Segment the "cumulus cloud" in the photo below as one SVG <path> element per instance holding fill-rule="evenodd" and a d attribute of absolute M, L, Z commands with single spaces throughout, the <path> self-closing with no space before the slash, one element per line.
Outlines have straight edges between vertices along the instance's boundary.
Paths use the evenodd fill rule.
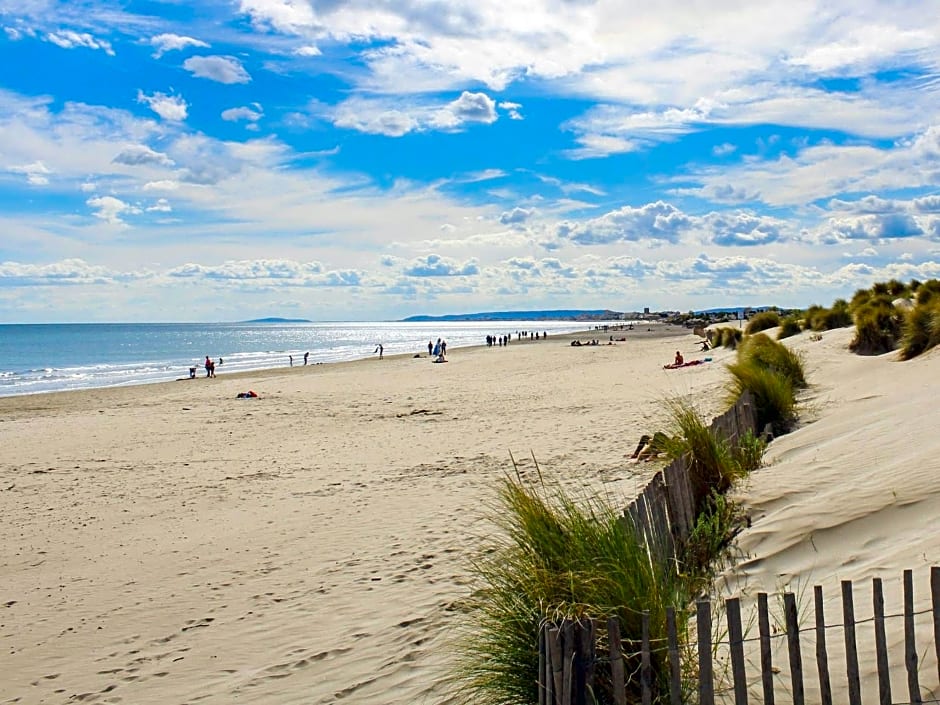
<path fill-rule="evenodd" d="M 404 268 L 403 274 L 413 277 L 442 277 L 465 276 L 478 274 L 479 270 L 476 260 L 472 259 L 464 263 L 434 254 L 417 258 L 409 265 Z"/>
<path fill-rule="evenodd" d="M 519 207 L 515 207 L 510 211 L 502 213 L 499 218 L 499 223 L 506 225 L 518 225 L 522 224 L 529 219 L 533 212 L 532 210 Z"/>
<path fill-rule="evenodd" d="M 675 243 L 693 222 L 690 218 L 670 204 L 660 201 L 637 208 L 626 206 L 596 218 L 578 222 L 563 222 L 556 227 L 558 237 L 583 245 L 607 244 L 620 241 L 633 241 L 648 240 Z"/>
<path fill-rule="evenodd" d="M 307 57 L 319 56 L 323 53 L 321 51 L 318 47 L 311 45 L 307 45 L 296 48 L 293 52 L 296 56 Z"/>
<path fill-rule="evenodd" d="M 523 116 L 521 113 L 522 104 L 507 101 L 503 101 L 498 104 L 499 109 L 506 110 L 511 120 L 524 120 Z"/>
<path fill-rule="evenodd" d="M 173 166 L 174 162 L 166 154 L 156 151 L 145 145 L 138 145 L 127 146 L 113 158 L 111 162 L 134 166 L 145 165 Z"/>
<path fill-rule="evenodd" d="M 173 268 L 167 272 L 168 276 L 184 279 L 201 279 L 227 281 L 264 280 L 275 280 L 281 282 L 292 281 L 302 283 L 323 272 L 323 264 L 316 261 L 306 262 L 278 259 L 262 259 L 258 260 L 237 260 L 227 261 L 219 265 L 210 266 L 192 263 Z"/>
<path fill-rule="evenodd" d="M 164 33 L 151 38 L 149 43 L 156 49 L 152 57 L 159 58 L 169 51 L 182 50 L 188 47 L 210 48 L 209 44 L 205 42 L 191 37 L 168 33 Z"/>
<path fill-rule="evenodd" d="M 379 134 L 391 137 L 399 137 L 411 132 L 433 130 L 458 131 L 470 124 L 491 124 L 498 119 L 495 101 L 484 93 L 472 93 L 464 91 L 458 99 L 445 104 L 419 101 L 408 103 L 400 99 L 368 99 L 360 97 L 352 98 L 327 111 L 329 117 L 335 126 L 371 134 Z"/>
<path fill-rule="evenodd" d="M 490 124 L 497 121 L 496 102 L 484 93 L 472 93 L 465 90 L 459 98 L 448 104 L 436 112 L 431 121 L 433 126 L 443 129 L 456 129 L 468 123 L 475 123 Z"/>
<path fill-rule="evenodd" d="M 225 84 L 239 84 L 251 82 L 251 77 L 237 58 L 228 56 L 198 56 L 188 58 L 183 62 L 183 67 L 197 77 L 203 78 Z"/>
<path fill-rule="evenodd" d="M 0 286 L 41 286 L 99 283 L 115 279 L 116 275 L 103 267 L 90 265 L 83 260 L 75 258 L 47 264 L 30 264 L 14 262 L 0 262 Z"/>
<path fill-rule="evenodd" d="M 717 145 L 712 148 L 712 154 L 719 157 L 728 155 L 733 153 L 737 150 L 737 146 L 727 142 Z"/>
<path fill-rule="evenodd" d="M 188 105 L 182 97 L 174 95 L 168 95 L 161 92 L 156 92 L 151 95 L 146 95 L 139 89 L 136 102 L 145 104 L 155 113 L 165 120 L 172 122 L 179 122 L 183 121 L 187 118 L 188 110 Z"/>
<path fill-rule="evenodd" d="M 159 198 L 155 203 L 145 209 L 148 212 L 161 212 L 165 213 L 172 212 L 172 208 L 169 202 L 166 198 Z"/>
<path fill-rule="evenodd" d="M 751 246 L 768 244 L 781 240 L 783 236 L 781 231 L 787 226 L 785 222 L 769 217 L 746 212 L 726 213 L 713 212 L 704 217 L 703 222 L 709 232 L 713 243 L 722 246 Z"/>
<path fill-rule="evenodd" d="M 886 240 L 899 239 L 921 236 L 925 233 L 921 227 L 911 215 L 904 213 L 888 213 L 886 214 L 870 214 L 844 218 L 832 218 L 822 229 L 823 240 L 831 242 L 850 240 L 862 240 L 878 242 Z"/>
<path fill-rule="evenodd" d="M 250 106 L 245 106 L 227 109 L 220 114 L 223 120 L 232 122 L 245 121 L 250 123 L 254 123 L 261 119 L 264 115 L 262 108 L 259 103 L 254 103 Z"/>
<path fill-rule="evenodd" d="M 158 180 L 145 183 L 143 187 L 143 191 L 175 191 L 179 189 L 179 182 L 172 180 Z"/>
<path fill-rule="evenodd" d="M 94 210 L 94 216 L 112 225 L 122 225 L 126 223 L 121 216 L 129 214 L 138 214 L 141 212 L 140 208 L 127 203 L 113 196 L 91 197 L 85 203 Z"/>
<path fill-rule="evenodd" d="M 96 50 L 101 50 L 110 56 L 116 55 L 108 41 L 99 39 L 87 33 L 81 33 L 70 30 L 60 30 L 60 31 L 48 33 L 45 37 L 46 40 L 64 49 L 85 48 Z"/>
<path fill-rule="evenodd" d="M 48 176 L 51 172 L 41 160 L 36 161 L 28 164 L 8 167 L 6 170 L 12 173 L 25 175 L 28 183 L 34 186 L 43 186 L 48 185 L 49 181 Z"/>

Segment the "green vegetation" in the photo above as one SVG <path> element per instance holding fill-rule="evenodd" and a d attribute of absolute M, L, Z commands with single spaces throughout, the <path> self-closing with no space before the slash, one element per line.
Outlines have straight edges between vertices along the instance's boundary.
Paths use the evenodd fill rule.
<path fill-rule="evenodd" d="M 817 332 L 847 327 L 853 325 L 853 319 L 849 303 L 842 299 L 837 299 L 829 309 L 815 304 L 807 309 L 804 316 L 804 328 Z"/>
<path fill-rule="evenodd" d="M 856 334 L 849 347 L 851 351 L 864 355 L 878 355 L 895 350 L 901 338 L 901 329 L 904 316 L 902 311 L 895 307 L 890 294 L 875 294 L 874 289 L 865 296 L 861 296 L 857 293 L 853 301 Z"/>
<path fill-rule="evenodd" d="M 735 349 L 743 337 L 743 332 L 741 329 L 728 326 L 722 326 L 709 331 L 709 340 L 712 347 L 723 347 L 731 349 Z"/>
<path fill-rule="evenodd" d="M 904 316 L 901 329 L 900 351 L 902 359 L 909 360 L 936 346 L 940 341 L 940 296 L 931 295 L 925 297 L 926 303 L 919 303 Z"/>
<path fill-rule="evenodd" d="M 802 359 L 781 343 L 774 341 L 764 334 L 747 337 L 738 350 L 737 361 L 727 366 L 733 377 L 728 387 L 728 399 L 736 399 L 746 390 L 751 392 L 754 396 L 757 409 L 758 429 L 762 429 L 769 423 L 775 436 L 789 431 L 796 418 L 796 391 L 807 386 Z"/>
<path fill-rule="evenodd" d="M 777 338 L 779 340 L 799 334 L 802 332 L 802 325 L 799 317 L 792 315 L 781 320 L 779 332 Z"/>
<path fill-rule="evenodd" d="M 499 531 L 489 536 L 473 568 L 479 585 L 470 605 L 468 632 L 462 646 L 457 675 L 461 701 L 487 704 L 532 703 L 537 701 L 538 632 L 542 620 L 589 615 L 594 618 L 619 617 L 624 635 L 640 635 L 642 611 L 649 610 L 652 639 L 666 638 L 666 606 L 686 604 L 691 598 L 684 580 L 666 557 L 651 555 L 622 516 L 622 510 L 592 497 L 575 497 L 559 488 L 524 485 L 521 479 L 506 479 L 500 485 L 499 501 L 490 514 Z M 654 673 L 668 673 L 663 653 L 654 656 Z M 598 702 L 610 702 L 600 693 Z M 632 671 L 639 663 L 627 662 Z"/>
<path fill-rule="evenodd" d="M 749 320 L 745 330 L 746 334 L 751 335 L 780 325 L 781 319 L 779 315 L 776 311 L 768 310 L 753 315 Z"/>

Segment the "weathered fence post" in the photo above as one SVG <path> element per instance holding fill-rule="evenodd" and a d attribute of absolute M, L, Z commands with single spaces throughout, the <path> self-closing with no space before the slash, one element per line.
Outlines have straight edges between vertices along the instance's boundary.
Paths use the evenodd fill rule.
<path fill-rule="evenodd" d="M 574 637 L 574 622 L 567 618 L 563 623 L 562 631 L 563 635 L 563 672 L 560 705 L 572 705 L 573 700 L 572 697 L 574 661 L 575 656 L 574 649 L 575 638 Z"/>
<path fill-rule="evenodd" d="M 891 705 L 892 700 L 891 693 L 890 676 L 885 625 L 883 588 L 881 579 L 876 577 L 873 581 L 873 602 L 876 657 L 879 686 L 879 699 L 880 705 Z"/>
<path fill-rule="evenodd" d="M 549 630 L 550 660 L 550 667 L 552 671 L 552 705 L 559 705 L 563 696 L 564 668 L 563 634 L 562 629 L 557 626 L 551 626 Z"/>
<path fill-rule="evenodd" d="M 768 606 L 768 595 L 762 592 L 758 594 L 758 621 L 761 657 L 761 673 L 764 701 L 764 705 L 774 705 L 773 671 Z"/>
<path fill-rule="evenodd" d="M 626 705 L 625 676 L 625 670 L 621 646 L 621 637 L 619 621 L 617 617 L 609 617 L 608 624 L 609 656 L 610 656 L 613 697 L 615 705 Z"/>
<path fill-rule="evenodd" d="M 795 595 L 788 591 L 784 596 L 785 615 L 790 668 L 793 699 L 794 705 L 804 705 L 804 686 L 802 670 L 802 659 L 800 645 L 798 616 Z"/>
<path fill-rule="evenodd" d="M 935 650 L 937 658 L 938 676 L 940 680 L 940 567 L 933 566 L 931 570 L 930 578 L 933 616 L 933 626 L 935 645 Z"/>
<path fill-rule="evenodd" d="M 697 605 L 697 622 L 699 677 L 699 705 L 714 705 L 713 666 L 712 662 L 711 607 L 709 600 L 698 600 Z"/>
<path fill-rule="evenodd" d="M 905 664 L 907 669 L 910 703 L 921 703 L 921 698 L 919 688 L 917 668 L 918 668 L 918 660 L 915 641 L 913 597 L 913 584 L 912 571 L 908 569 L 903 572 L 904 610 L 905 658 Z"/>
<path fill-rule="evenodd" d="M 667 629 L 668 651 L 670 670 L 670 705 L 681 705 L 681 667 L 679 657 L 676 621 L 675 608 L 669 606 L 666 611 Z"/>
<path fill-rule="evenodd" d="M 850 580 L 841 580 L 843 611 L 844 634 L 846 657 L 849 703 L 851 705 L 861 705 L 860 680 L 857 651 L 852 584 Z"/>
<path fill-rule="evenodd" d="M 649 611 L 644 611 L 642 615 L 641 648 L 641 690 L 642 705 L 651 705 L 651 674 L 650 651 L 650 618 Z"/>
<path fill-rule="evenodd" d="M 747 705 L 748 702 L 743 643 L 743 632 L 741 620 L 740 598 L 730 598 L 725 601 L 728 625 L 730 654 L 731 658 L 735 701 L 735 705 Z"/>
<path fill-rule="evenodd" d="M 820 693 L 820 699 L 821 705 L 832 705 L 832 694 L 828 663 L 828 657 L 826 641 L 823 593 L 822 587 L 818 585 L 814 587 L 816 647 L 816 656 Z"/>

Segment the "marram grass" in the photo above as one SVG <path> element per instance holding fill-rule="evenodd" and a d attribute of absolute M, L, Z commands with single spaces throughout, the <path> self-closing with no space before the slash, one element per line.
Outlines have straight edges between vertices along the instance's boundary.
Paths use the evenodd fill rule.
<path fill-rule="evenodd" d="M 673 562 L 651 554 L 622 517 L 622 509 L 593 497 L 576 496 L 561 488 L 524 484 L 520 478 L 504 478 L 499 487 L 498 500 L 489 514 L 496 530 L 486 537 L 471 567 L 477 586 L 469 606 L 455 674 L 456 701 L 489 705 L 529 705 L 537 701 L 538 634 L 541 621 L 589 615 L 597 620 L 617 615 L 625 638 L 640 636 L 642 611 L 649 610 L 653 639 L 666 637 L 666 606 L 688 604 L 686 587 Z M 654 672 L 666 674 L 662 656 L 655 657 Z M 604 693 L 598 693 L 599 702 L 606 702 Z"/>

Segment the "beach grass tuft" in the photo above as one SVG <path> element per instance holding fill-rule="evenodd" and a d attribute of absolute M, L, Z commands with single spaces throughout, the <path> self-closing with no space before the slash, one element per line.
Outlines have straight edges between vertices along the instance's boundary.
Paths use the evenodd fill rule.
<path fill-rule="evenodd" d="M 746 334 L 751 335 L 772 328 L 779 326 L 781 321 L 781 316 L 775 311 L 769 310 L 754 314 L 749 320 L 745 330 Z"/>
<path fill-rule="evenodd" d="M 775 436 L 789 431 L 796 419 L 796 390 L 806 386 L 806 379 L 801 358 L 779 342 L 774 341 L 764 334 L 747 337 L 738 351 L 737 361 L 726 366 L 732 376 L 727 388 L 728 400 L 734 402 L 745 390 L 754 394 L 759 430 L 770 424 Z"/>
<path fill-rule="evenodd" d="M 654 638 L 666 637 L 666 606 L 688 603 L 683 581 L 673 562 L 651 553 L 622 515 L 622 509 L 594 497 L 576 495 L 557 486 L 526 484 L 518 477 L 504 479 L 489 517 L 497 530 L 486 537 L 471 567 L 476 583 L 455 673 L 459 701 L 489 704 L 530 703 L 537 701 L 538 632 L 543 621 L 588 615 L 594 618 L 619 617 L 623 634 L 628 638 L 641 634 L 641 613 L 648 609 Z M 666 673 L 665 663 L 654 663 L 655 673 Z"/>
<path fill-rule="evenodd" d="M 780 323 L 780 329 L 777 338 L 779 340 L 797 335 L 798 335 L 802 332 L 803 328 L 800 317 L 795 315 L 791 315 L 782 319 Z"/>

